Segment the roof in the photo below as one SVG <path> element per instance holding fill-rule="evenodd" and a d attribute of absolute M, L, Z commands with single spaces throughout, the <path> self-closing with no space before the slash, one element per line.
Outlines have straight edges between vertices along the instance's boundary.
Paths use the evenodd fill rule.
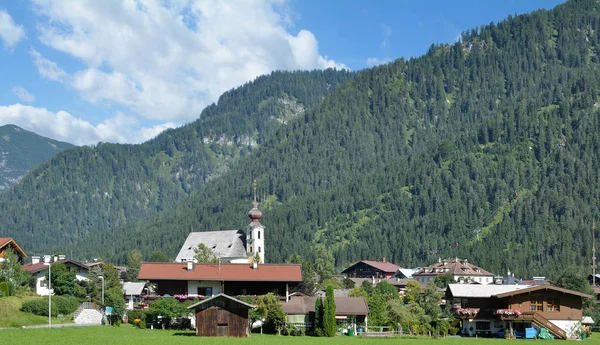
<path fill-rule="evenodd" d="M 224 231 L 190 232 L 175 260 L 175 262 L 185 262 L 193 259 L 195 255 L 194 249 L 201 243 L 213 251 L 213 252 L 217 258 L 226 258 L 246 257 L 246 236 L 243 230 L 224 230 Z"/>
<path fill-rule="evenodd" d="M 413 277 L 411 276 L 419 270 L 420 269 L 412 269 L 406 268 L 403 268 L 399 269 L 399 274 L 400 278 L 404 278 L 409 279 Z"/>
<path fill-rule="evenodd" d="M 349 271 L 355 267 L 356 266 L 362 263 L 372 267 L 378 270 L 388 273 L 394 273 L 403 267 L 401 267 L 392 263 L 383 261 L 384 262 L 375 261 L 363 260 L 345 269 L 342 273 Z"/>
<path fill-rule="evenodd" d="M 413 273 L 413 277 L 426 276 L 435 276 L 445 274 L 451 274 L 455 276 L 493 276 L 493 274 L 469 262 L 465 259 L 453 258 L 455 259 L 448 259 L 440 260 L 436 263 L 427 267 L 422 268 L 419 272 Z"/>
<path fill-rule="evenodd" d="M 302 282 L 302 277 L 301 266 L 297 264 L 259 264 L 255 270 L 252 265 L 242 264 L 194 264 L 193 270 L 187 271 L 187 263 L 142 263 L 138 275 L 138 279 L 143 280 L 194 280 L 220 281 L 259 281 Z"/>
<path fill-rule="evenodd" d="M 336 306 L 336 315 L 368 315 L 369 309 L 366 301 L 364 297 L 334 297 Z M 285 313 L 289 315 L 305 315 L 315 311 L 315 305 L 316 299 L 321 297 L 309 296 L 296 296 L 291 298 L 289 302 L 281 304 Z"/>
<path fill-rule="evenodd" d="M 590 316 L 586 316 L 582 319 L 581 323 L 585 325 L 590 325 L 595 323 L 595 322 Z"/>
<path fill-rule="evenodd" d="M 349 277 L 351 278 L 347 278 L 351 280 L 355 283 L 355 287 L 359 287 L 362 286 L 363 282 L 366 281 L 370 282 L 371 284 L 375 283 L 375 285 L 379 284 L 379 283 L 384 281 L 389 283 L 390 284 L 397 287 L 405 287 L 410 279 L 389 278 L 357 278 Z"/>
<path fill-rule="evenodd" d="M 447 289 L 453 297 L 472 298 L 488 298 L 500 294 L 514 291 L 519 290 L 523 290 L 528 288 L 528 286 L 522 285 L 490 285 L 468 284 L 449 284 Z"/>
<path fill-rule="evenodd" d="M 44 262 L 40 262 L 36 264 L 33 264 L 30 263 L 22 265 L 22 269 L 23 269 L 33 274 L 47 269 L 47 265 L 44 264 Z M 53 265 L 57 263 L 70 264 L 89 270 L 89 266 L 81 262 L 70 259 L 65 259 L 61 260 L 58 260 L 50 263 Z"/>
<path fill-rule="evenodd" d="M 583 298 L 593 298 L 593 296 L 589 294 L 584 293 L 572 290 L 566 289 L 551 285 L 539 285 L 533 286 L 526 287 L 517 291 L 509 291 L 502 293 L 497 294 L 496 297 L 500 298 L 512 296 L 520 294 L 533 292 L 536 291 L 544 291 L 551 290 L 582 297 Z"/>
<path fill-rule="evenodd" d="M 146 285 L 144 282 L 124 282 L 122 288 L 124 295 L 141 295 Z"/>
<path fill-rule="evenodd" d="M 188 309 L 194 309 L 201 305 L 213 300 L 225 298 L 233 301 L 237 303 L 245 306 L 254 310 L 255 306 L 242 301 L 222 293 L 207 299 L 205 299 L 188 307 Z"/>
<path fill-rule="evenodd" d="M 27 257 L 27 255 L 25 251 L 20 247 L 14 239 L 10 238 L 0 238 L 0 249 L 2 249 L 11 244 L 13 248 L 16 252 L 16 254 L 23 258 Z"/>

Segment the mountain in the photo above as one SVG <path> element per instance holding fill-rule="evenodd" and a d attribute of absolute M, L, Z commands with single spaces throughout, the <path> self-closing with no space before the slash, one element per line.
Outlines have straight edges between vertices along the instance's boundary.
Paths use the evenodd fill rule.
<path fill-rule="evenodd" d="M 60 152 L 74 147 L 74 145 L 65 142 L 61 142 L 38 135 L 14 125 L 5 125 L 0 127 L 0 190 L 6 189 L 18 181 L 28 172 L 51 157 Z"/>
<path fill-rule="evenodd" d="M 320 102 L 339 85 L 354 77 L 354 72 L 330 70 L 303 72 L 276 72 L 223 94 L 217 103 L 208 107 L 200 114 L 199 119 L 180 128 L 168 130 L 146 143 L 135 145 L 125 145 L 101 143 L 95 146 L 77 147 L 59 154 L 35 169 L 14 186 L 0 195 L 0 217 L 5 223 L 0 233 L 18 240 L 28 252 L 39 253 L 62 251 L 72 244 L 75 254 L 88 234 L 111 234 L 126 223 L 148 218 L 157 213 L 172 208 L 178 200 L 197 190 L 201 185 L 225 173 L 246 156 L 251 155 L 270 137 L 277 127 L 289 122 Z M 83 243 L 83 247 L 92 245 L 101 248 L 102 244 Z"/>
<path fill-rule="evenodd" d="M 344 76 L 328 71 L 338 83 L 315 82 L 321 92 L 306 84 L 313 80 L 302 72 L 284 73 L 289 83 L 271 82 L 272 75 L 225 94 L 217 105 L 207 108 L 198 122 L 165 133 L 145 145 L 101 145 L 81 154 L 82 160 L 71 149 L 25 177 L 21 183 L 0 196 L 0 236 L 9 233 L 27 247 L 40 251 L 73 249 L 75 254 L 87 257 L 94 255 L 123 262 L 131 249 L 139 248 L 147 258 L 157 248 L 173 257 L 190 230 L 199 231 L 241 228 L 248 222 L 253 179 L 257 179 L 269 261 L 282 262 L 294 252 L 313 260 L 332 255 L 338 268 L 361 259 L 385 258 L 406 267 L 427 265 L 441 257 L 462 256 L 490 271 L 503 274 L 508 268 L 517 275 L 553 275 L 572 265 L 586 268 L 591 260 L 592 220 L 599 217 L 600 179 L 599 57 L 600 4 L 593 0 L 570 1 L 550 11 L 538 11 L 464 32 L 460 41 L 450 45 L 433 45 L 423 57 L 391 63 Z M 291 100 L 302 103 L 292 90 L 311 92 L 314 101 L 302 111 L 282 111 Z M 257 118 L 274 120 L 264 138 Z M 262 109 L 278 109 L 279 115 L 256 115 Z M 275 84 L 279 97 L 268 92 Z"/>
<path fill-rule="evenodd" d="M 596 0 L 570 1 L 550 11 L 538 11 L 465 32 L 460 41 L 450 45 L 433 45 L 424 56 L 364 70 L 327 96 L 319 105 L 281 127 L 255 152 L 169 210 L 148 219 L 131 222 L 113 232 L 91 233 L 78 249 L 85 254 L 98 253 L 123 262 L 131 248 L 140 248 L 147 257 L 152 250 L 161 249 L 173 256 L 190 230 L 200 231 L 239 228 L 248 222 L 245 215 L 250 206 L 252 179 L 257 178 L 269 261 L 282 262 L 295 252 L 314 260 L 331 252 L 338 268 L 361 259 L 385 258 L 406 267 L 423 266 L 444 257 L 465 257 L 490 271 L 503 274 L 508 269 L 521 276 L 557 274 L 570 266 L 588 267 L 591 260 L 592 220 L 599 217 L 600 123 L 599 57 L 600 5 Z M 101 250 L 90 244 L 102 244 Z"/>

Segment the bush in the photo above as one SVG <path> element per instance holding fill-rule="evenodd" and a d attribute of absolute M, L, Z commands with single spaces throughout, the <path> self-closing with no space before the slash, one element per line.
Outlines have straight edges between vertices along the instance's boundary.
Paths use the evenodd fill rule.
<path fill-rule="evenodd" d="M 21 311 L 31 313 L 37 315 L 44 316 L 48 316 L 48 302 L 47 298 L 38 298 L 28 301 L 24 302 L 21 308 Z M 59 314 L 57 306 L 54 302 L 52 304 L 51 316 L 55 317 Z"/>
<path fill-rule="evenodd" d="M 52 296 L 52 305 L 56 304 L 57 309 L 59 314 L 68 315 L 74 313 L 77 309 L 79 307 L 80 303 L 78 298 L 73 296 Z"/>
<path fill-rule="evenodd" d="M 52 296 L 52 305 L 51 316 L 56 317 L 60 314 L 69 315 L 75 312 L 79 305 L 79 300 L 73 296 Z M 20 311 L 32 313 L 36 315 L 44 316 L 48 316 L 48 302 L 47 298 L 43 297 L 24 302 Z"/>
<path fill-rule="evenodd" d="M 139 318 L 135 318 L 137 319 L 134 319 L 133 323 L 135 327 L 141 329 L 145 329 L 146 327 L 146 322 L 143 320 Z"/>
<path fill-rule="evenodd" d="M 127 320 L 133 320 L 140 319 L 141 321 L 145 321 L 146 319 L 146 315 L 145 311 L 141 310 L 126 310 Z"/>
<path fill-rule="evenodd" d="M 3 281 L 5 282 L 0 282 L 0 296 L 10 296 L 10 287 L 8 283 L 8 282 Z"/>

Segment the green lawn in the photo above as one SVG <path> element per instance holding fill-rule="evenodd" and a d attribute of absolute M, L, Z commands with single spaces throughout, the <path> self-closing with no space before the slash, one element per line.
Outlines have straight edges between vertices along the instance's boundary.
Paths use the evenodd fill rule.
<path fill-rule="evenodd" d="M 450 338 L 439 340 L 427 338 L 410 338 L 364 339 L 357 337 L 343 337 L 339 336 L 334 338 L 294 337 L 267 335 L 254 335 L 250 338 L 239 339 L 233 338 L 201 338 L 195 337 L 193 332 L 153 330 L 142 330 L 136 329 L 129 325 L 118 327 L 103 326 L 85 327 L 70 327 L 51 329 L 20 329 L 0 330 L 0 344 L 59 344 L 63 345 L 76 344 L 94 345 L 117 344 L 163 344 L 176 345 L 180 344 L 227 345 L 248 344 L 283 345 L 320 344 L 334 345 L 351 344 L 365 345 L 370 344 L 380 345 L 401 343 L 405 344 L 424 345 L 429 344 L 448 345 L 491 344 L 500 344 L 508 341 L 501 339 Z M 596 334 L 585 342 L 591 344 L 600 344 L 600 334 Z M 511 342 L 527 342 L 524 340 L 517 340 Z"/>
<path fill-rule="evenodd" d="M 37 296 L 25 296 L 21 297 L 11 296 L 9 297 L 4 297 L 0 298 L 0 328 L 15 327 L 21 327 L 27 325 L 32 325 L 47 324 L 48 320 L 47 316 L 40 316 L 29 313 L 25 313 L 20 311 L 23 302 L 31 299 L 40 298 Z M 52 318 L 52 323 L 55 324 L 69 322 L 73 322 L 68 320 L 60 320 L 56 318 Z"/>

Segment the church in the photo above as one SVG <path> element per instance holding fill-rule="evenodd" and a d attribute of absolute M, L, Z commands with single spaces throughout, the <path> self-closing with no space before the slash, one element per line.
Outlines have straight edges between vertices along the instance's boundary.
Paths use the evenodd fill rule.
<path fill-rule="evenodd" d="M 256 194 L 256 181 L 254 181 L 254 195 L 253 208 L 247 213 L 250 219 L 250 223 L 245 230 L 230 230 L 199 232 L 191 232 L 188 236 L 176 257 L 175 262 L 197 262 L 194 257 L 195 253 L 194 249 L 198 247 L 199 244 L 203 244 L 212 251 L 221 263 L 237 263 L 241 264 L 254 263 L 266 263 L 265 248 L 265 228 L 260 222 L 263 213 L 258 209 L 258 205 Z"/>

